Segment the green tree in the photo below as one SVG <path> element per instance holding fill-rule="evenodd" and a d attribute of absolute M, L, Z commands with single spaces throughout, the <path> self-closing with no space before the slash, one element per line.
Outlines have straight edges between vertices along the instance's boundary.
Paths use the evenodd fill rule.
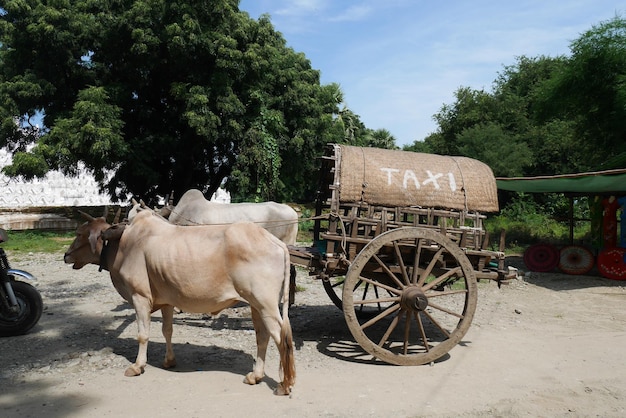
<path fill-rule="evenodd" d="M 397 149 L 396 140 L 394 136 L 386 129 L 379 129 L 371 131 L 370 139 L 371 138 L 369 146 L 378 148 L 391 149 Z"/>
<path fill-rule="evenodd" d="M 238 10 L 238 0 L 217 0 L 211 2 L 148 0 L 102 2 L 90 0 L 66 1 L 6 0 L 0 12 L 0 137 L 15 155 L 14 164 L 6 172 L 31 178 L 55 168 L 73 174 L 82 162 L 94 174 L 101 187 L 115 198 L 131 193 L 147 199 L 174 191 L 176 199 L 188 188 L 197 187 L 209 195 L 228 177 L 227 186 L 235 196 L 251 199 L 303 199 L 313 197 L 315 182 L 309 181 L 324 144 L 341 140 L 336 129 L 331 129 L 339 104 L 335 93 L 339 86 L 320 86 L 319 76 L 305 56 L 287 47 L 284 38 L 273 27 L 267 15 L 255 20 Z M 45 126 L 32 150 L 26 151 L 38 134 L 27 124 L 40 112 Z"/>
<path fill-rule="evenodd" d="M 518 176 L 523 173 L 523 168 L 530 163 L 532 157 L 531 152 L 527 144 L 521 141 L 513 134 L 504 131 L 499 123 L 490 122 L 485 124 L 479 124 L 473 127 L 465 129 L 458 137 L 458 142 L 460 143 L 459 154 L 482 161 L 489 165 L 496 176 L 511 177 Z"/>
<path fill-rule="evenodd" d="M 415 141 L 411 144 L 407 144 L 402 147 L 402 151 L 407 151 L 425 153 L 434 153 L 430 147 L 429 145 L 430 141 L 423 140 L 421 141 Z M 429 137 L 431 136 L 430 134 Z"/>
<path fill-rule="evenodd" d="M 335 125 L 334 130 L 343 137 L 337 142 L 352 146 L 369 147 L 392 149 L 397 149 L 396 140 L 387 129 L 380 129 L 374 130 L 366 127 L 361 120 L 359 115 L 356 114 L 344 104 L 333 124 Z"/>
<path fill-rule="evenodd" d="M 496 79 L 491 92 L 463 87 L 457 90 L 454 103 L 444 105 L 434 118 L 439 128 L 422 142 L 413 144 L 412 150 L 453 155 L 463 155 L 478 159 L 490 165 L 497 176 L 515 176 L 549 174 L 568 172 L 580 166 L 581 154 L 574 147 L 574 123 L 560 119 L 557 114 L 548 119 L 539 104 L 548 83 L 567 63 L 564 57 L 551 58 L 547 57 L 529 58 L 523 56 L 517 58 L 515 64 L 506 66 Z"/>
<path fill-rule="evenodd" d="M 465 86 L 456 91 L 454 103 L 444 105 L 434 118 L 439 127 L 433 134 L 405 149 L 423 152 L 469 156 L 485 162 L 500 176 L 526 176 L 562 174 L 620 167 L 626 167 L 626 20 L 618 16 L 595 26 L 571 43 L 571 57 L 518 57 L 513 65 L 506 66 L 495 80 L 491 91 L 474 90 Z M 547 213 L 558 213 L 564 206 L 562 196 L 536 194 L 531 197 Z"/>
<path fill-rule="evenodd" d="M 434 133 L 430 135 L 424 140 L 433 153 L 444 155 L 459 155 L 460 151 L 459 149 L 460 145 L 458 137 L 464 130 L 480 124 L 492 121 L 498 110 L 497 105 L 493 95 L 483 90 L 476 90 L 466 87 L 462 87 L 455 92 L 455 101 L 452 105 L 444 104 L 439 112 L 432 117 L 437 122 L 438 128 Z"/>
<path fill-rule="evenodd" d="M 596 169 L 626 167 L 626 19 L 617 15 L 612 19 L 593 26 L 570 44 L 572 54 L 562 71 L 555 73 L 546 85 L 539 102 L 545 120 L 557 117 L 575 123 L 576 146 L 584 157 L 586 169 Z"/>

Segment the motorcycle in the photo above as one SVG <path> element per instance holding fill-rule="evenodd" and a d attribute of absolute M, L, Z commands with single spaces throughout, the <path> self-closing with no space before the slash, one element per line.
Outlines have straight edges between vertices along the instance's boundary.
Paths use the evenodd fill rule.
<path fill-rule="evenodd" d="M 26 281 L 35 281 L 36 279 L 33 275 L 25 271 L 11 268 L 8 261 L 7 256 L 3 248 L 0 248 L 0 336 L 12 336 L 24 334 L 37 324 L 43 312 L 43 303 L 42 298 L 38 290 Z M 0 227 L 0 243 L 8 241 L 8 236 L 5 230 Z"/>

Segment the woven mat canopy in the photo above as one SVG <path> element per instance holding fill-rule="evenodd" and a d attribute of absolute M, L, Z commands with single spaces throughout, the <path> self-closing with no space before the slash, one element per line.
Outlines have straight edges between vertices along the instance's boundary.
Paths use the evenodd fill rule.
<path fill-rule="evenodd" d="M 335 185 L 339 190 L 339 199 L 343 202 L 363 202 L 372 205 L 395 206 L 401 207 L 416 206 L 485 212 L 497 212 L 498 208 L 496 181 L 490 168 L 482 162 L 465 157 L 457 157 L 373 148 L 367 148 L 339 145 L 334 145 L 335 157 L 340 161 L 339 172 L 335 174 Z"/>

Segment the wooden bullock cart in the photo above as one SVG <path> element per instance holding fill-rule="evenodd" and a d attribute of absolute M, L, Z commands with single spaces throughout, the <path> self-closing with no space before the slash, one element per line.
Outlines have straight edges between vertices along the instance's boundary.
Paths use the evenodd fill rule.
<path fill-rule="evenodd" d="M 385 362 L 400 365 L 418 365 L 432 362 L 440 358 L 460 342 L 470 326 L 477 304 L 477 280 L 489 279 L 500 283 L 507 279 L 504 263 L 503 236 L 498 251 L 488 249 L 489 237 L 483 227 L 484 213 L 498 211 L 496 181 L 489 167 L 474 159 L 340 145 L 331 145 L 322 162 L 314 228 L 314 244 L 310 247 L 289 247 L 292 263 L 309 269 L 310 274 L 320 278 L 331 300 L 343 311 L 348 326 L 357 343 L 371 355 Z"/>

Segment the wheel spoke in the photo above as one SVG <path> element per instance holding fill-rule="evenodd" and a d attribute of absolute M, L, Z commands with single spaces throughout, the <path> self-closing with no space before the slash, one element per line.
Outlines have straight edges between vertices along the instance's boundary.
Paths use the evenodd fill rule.
<path fill-rule="evenodd" d="M 398 262 L 404 283 L 404 285 L 409 285 L 410 283 L 410 278 L 409 280 L 408 274 L 400 249 L 399 243 L 396 241 L 393 242 L 396 257 Z"/>
<path fill-rule="evenodd" d="M 361 298 L 361 300 L 365 300 L 366 299 L 370 284 L 366 282 L 364 286 L 363 294 Z M 359 309 L 361 313 L 363 310 L 363 305 L 361 305 Z M 360 280 L 359 283 L 363 283 L 363 280 Z"/>
<path fill-rule="evenodd" d="M 378 344 L 379 347 L 382 347 L 387 341 L 389 337 L 393 331 L 396 327 L 399 321 L 399 315 L 396 315 L 387 329 L 385 333 L 380 340 Z"/>
<path fill-rule="evenodd" d="M 378 290 L 378 287 L 374 286 L 375 299 L 379 299 L 380 297 Z M 380 311 L 382 309 L 380 303 L 381 302 L 377 303 L 378 309 Z M 364 299 L 365 301 L 365 298 Z"/>
<path fill-rule="evenodd" d="M 430 348 L 423 324 L 421 317 L 419 313 L 420 312 L 414 312 L 414 314 L 419 330 L 421 338 L 423 342 L 423 345 L 427 353 L 430 351 Z"/>
<path fill-rule="evenodd" d="M 444 281 L 450 277 L 456 274 L 462 274 L 462 270 L 460 266 L 455 268 L 447 271 L 445 273 L 438 277 L 434 280 L 423 286 L 422 290 L 425 292 L 431 289 Z"/>
<path fill-rule="evenodd" d="M 404 337 L 403 354 L 407 356 L 408 350 L 408 345 L 410 332 L 410 328 L 411 322 L 410 320 L 411 316 L 409 311 L 405 311 L 405 317 L 406 317 L 405 322 Z"/>
<path fill-rule="evenodd" d="M 338 281 L 330 286 L 333 288 L 334 290 L 334 288 L 342 286 L 345 280 L 338 280 Z"/>
<path fill-rule="evenodd" d="M 388 276 L 396 283 L 399 288 L 403 288 L 405 286 L 404 285 L 398 278 L 381 259 L 376 255 L 372 256 L 383 269 Z"/>
<path fill-rule="evenodd" d="M 357 300 L 356 300 L 352 302 L 356 305 L 374 304 L 374 303 L 378 304 L 383 303 L 395 303 L 399 301 L 400 299 L 399 297 L 395 297 L 391 296 L 393 297 L 382 297 L 382 298 Z"/>
<path fill-rule="evenodd" d="M 373 318 L 366 322 L 361 325 L 360 326 L 361 330 L 363 330 L 374 324 L 383 318 L 387 316 L 400 309 L 400 307 L 398 304 L 394 304 L 386 309 L 382 312 Z"/>
<path fill-rule="evenodd" d="M 418 283 L 419 271 L 419 265 L 422 249 L 422 244 L 424 240 L 418 238 L 417 240 L 416 238 L 416 247 L 415 254 L 413 262 L 413 268 L 411 280 L 411 284 L 416 284 Z"/>
<path fill-rule="evenodd" d="M 425 282 L 425 281 L 432 271 L 432 270 L 437 262 L 438 262 L 440 257 L 445 249 L 444 247 L 441 247 L 435 254 L 432 258 L 429 264 L 425 270 L 424 270 L 419 279 L 418 284 L 418 285 L 423 286 Z"/>
<path fill-rule="evenodd" d="M 467 294 L 467 289 L 461 289 L 457 290 L 451 290 L 436 292 L 437 293 L 431 292 L 427 294 L 428 299 L 432 298 L 436 298 L 444 296 L 448 296 L 456 294 Z"/>
<path fill-rule="evenodd" d="M 426 311 L 422 311 L 423 314 L 428 317 L 429 320 L 447 337 L 445 338 L 450 338 L 450 335 L 449 331 L 444 328 L 435 318 Z"/>
<path fill-rule="evenodd" d="M 401 290 L 384 284 L 374 280 L 361 276 L 360 279 L 363 282 L 373 285 L 373 286 L 382 288 L 386 290 L 392 294 L 399 295 L 403 292 Z"/>
<path fill-rule="evenodd" d="M 433 308 L 446 313 L 450 315 L 454 316 L 460 319 L 464 318 L 463 317 L 463 315 L 452 311 L 437 304 L 429 302 L 429 307 Z"/>

